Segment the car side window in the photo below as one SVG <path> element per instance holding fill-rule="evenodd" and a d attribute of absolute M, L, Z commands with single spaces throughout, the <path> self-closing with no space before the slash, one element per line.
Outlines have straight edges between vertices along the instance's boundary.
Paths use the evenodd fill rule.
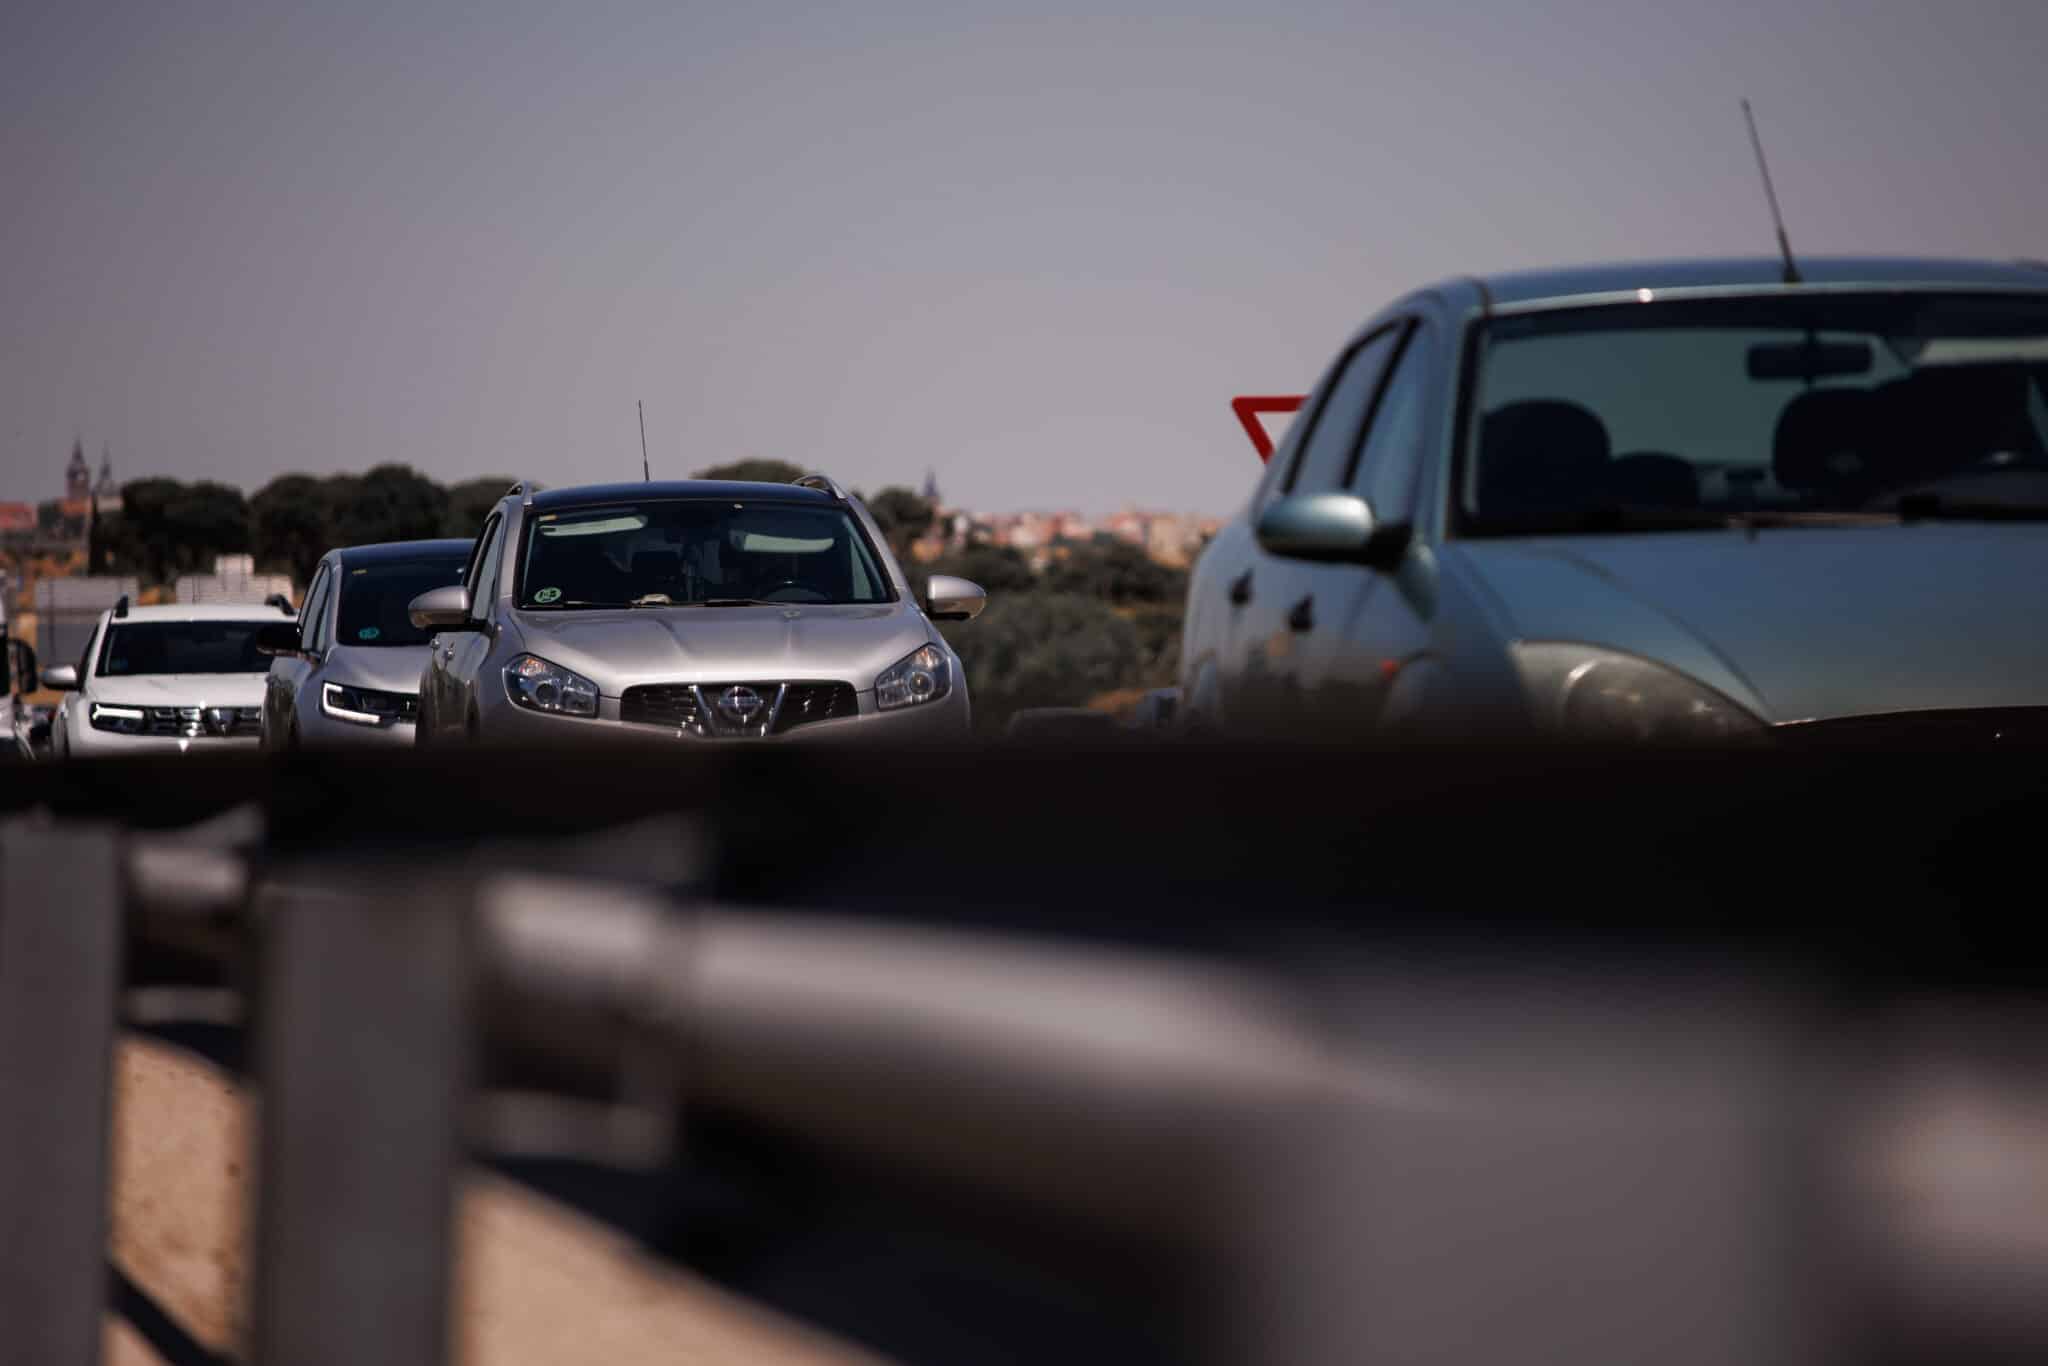
<path fill-rule="evenodd" d="M 1294 465 L 1282 492 L 1308 494 L 1337 490 L 1347 471 L 1361 430 L 1379 388 L 1379 380 L 1400 333 L 1398 326 L 1381 328 L 1358 344 L 1353 350 L 1335 384 L 1312 417 Z"/>
<path fill-rule="evenodd" d="M 1428 335 L 1420 323 L 1408 331 L 1392 361 L 1392 369 L 1373 408 L 1364 439 L 1353 456 L 1355 466 L 1343 486 L 1365 497 L 1379 517 L 1392 521 L 1404 520 L 1411 510 L 1419 469 L 1419 443 L 1425 414 L 1423 393 L 1427 369 Z"/>
<path fill-rule="evenodd" d="M 479 541 L 478 558 L 469 580 L 471 616 L 477 618 L 488 617 L 497 592 L 500 575 L 502 533 L 504 525 L 502 513 L 492 517 Z"/>
<path fill-rule="evenodd" d="M 324 618 L 333 575 L 324 563 L 317 572 L 304 601 L 301 612 L 301 646 L 308 651 L 317 651 L 325 648 Z"/>

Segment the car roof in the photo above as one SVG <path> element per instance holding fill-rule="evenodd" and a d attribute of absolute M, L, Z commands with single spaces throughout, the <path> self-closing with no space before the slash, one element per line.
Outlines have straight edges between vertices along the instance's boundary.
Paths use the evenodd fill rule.
<path fill-rule="evenodd" d="M 339 553 L 342 564 L 349 567 L 386 562 L 427 558 L 466 558 L 474 547 L 474 538 L 461 537 L 380 543 L 342 548 Z"/>
<path fill-rule="evenodd" d="M 277 607 L 258 603 L 185 603 L 154 605 L 130 605 L 123 616 L 112 618 L 117 623 L 233 620 L 238 621 L 271 621 L 288 619 Z"/>
<path fill-rule="evenodd" d="M 1482 286 L 1494 306 L 1633 292 L 1641 289 L 1718 288 L 1801 288 L 1783 283 L 1783 261 L 1774 255 L 1733 258 L 1676 258 L 1604 263 L 1508 272 L 1444 282 L 1439 288 Z M 1795 258 L 1805 285 L 1882 285 L 1985 287 L 2048 290 L 2048 262 L 1921 257 L 1829 256 Z"/>
<path fill-rule="evenodd" d="M 789 483 L 688 480 L 676 481 L 631 482 L 552 488 L 533 494 L 532 507 L 543 509 L 651 499 L 683 499 L 690 498 L 752 500 L 773 499 L 784 501 L 828 504 L 836 501 L 830 493 L 817 488 Z"/>

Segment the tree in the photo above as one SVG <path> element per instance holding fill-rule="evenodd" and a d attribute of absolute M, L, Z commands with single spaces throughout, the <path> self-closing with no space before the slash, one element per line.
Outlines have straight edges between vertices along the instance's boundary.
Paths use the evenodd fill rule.
<path fill-rule="evenodd" d="M 883 487 L 872 499 L 862 499 L 899 560 L 907 555 L 910 545 L 921 537 L 930 527 L 935 517 L 935 510 L 932 504 L 910 489 L 900 486 Z"/>
<path fill-rule="evenodd" d="M 1000 731 L 1014 712 L 1027 708 L 1082 705 L 1091 696 L 1140 683 L 1140 646 L 1135 626 L 1101 601 L 1069 594 L 1022 593 L 994 599 L 975 622 L 945 624 L 940 628 L 961 658 L 968 678 L 978 730 Z"/>
<path fill-rule="evenodd" d="M 273 479 L 250 497 L 251 551 L 262 570 L 288 572 L 296 584 L 306 586 L 320 557 L 335 544 L 331 533 L 332 507 L 326 482 L 304 474 L 286 474 Z"/>
<path fill-rule="evenodd" d="M 516 481 L 509 476 L 485 476 L 464 481 L 447 488 L 447 509 L 443 518 L 441 534 L 453 537 L 475 537 L 494 507 Z"/>
<path fill-rule="evenodd" d="M 208 570 L 216 556 L 247 550 L 250 531 L 249 506 L 238 489 L 212 482 L 189 484 L 161 478 L 138 480 L 123 487 L 121 513 L 108 519 L 101 536 L 104 552 L 114 568 L 135 573 L 153 583 L 167 583 L 180 574 Z"/>
<path fill-rule="evenodd" d="M 1045 577 L 1047 590 L 1095 596 L 1120 605 L 1181 603 L 1186 596 L 1186 573 L 1160 565 L 1134 544 L 1115 537 L 1099 535 L 1090 542 L 1071 546 L 1065 558 L 1049 565 Z"/>
<path fill-rule="evenodd" d="M 955 575 L 973 581 L 991 594 L 1027 592 L 1038 587 L 1038 581 L 1023 554 L 1014 548 L 977 542 L 942 558 L 931 566 L 932 572 Z"/>
<path fill-rule="evenodd" d="M 752 458 L 702 469 L 690 477 L 697 479 L 776 483 L 790 483 L 808 473 L 803 468 L 779 460 Z"/>
<path fill-rule="evenodd" d="M 406 465 L 387 464 L 374 467 L 359 477 L 339 476 L 329 482 L 334 501 L 331 531 L 340 545 L 364 545 L 392 541 L 427 539 L 439 536 L 448 511 L 448 492 Z"/>

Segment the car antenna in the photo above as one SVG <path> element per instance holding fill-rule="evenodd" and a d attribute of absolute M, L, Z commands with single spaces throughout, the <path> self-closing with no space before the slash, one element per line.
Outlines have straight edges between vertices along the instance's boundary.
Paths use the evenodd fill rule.
<path fill-rule="evenodd" d="M 645 481 L 651 482 L 651 474 L 648 462 L 644 418 L 644 402 L 636 399 L 636 407 L 639 411 L 639 420 L 641 441 L 643 456 L 643 477 Z"/>
<path fill-rule="evenodd" d="M 1797 284 L 1802 282 L 1788 240 L 1749 101 L 1743 97 L 1741 103 L 1764 185 L 1784 265 L 1784 283 Z"/>

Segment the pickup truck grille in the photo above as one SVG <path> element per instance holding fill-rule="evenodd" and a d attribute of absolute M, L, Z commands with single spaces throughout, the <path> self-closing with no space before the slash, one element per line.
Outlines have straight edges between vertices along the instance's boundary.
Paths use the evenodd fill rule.
<path fill-rule="evenodd" d="M 624 690 L 619 711 L 623 721 L 675 729 L 705 737 L 758 737 L 781 734 L 813 722 L 857 716 L 857 695 L 852 685 L 841 682 L 800 681 L 641 685 Z"/>

